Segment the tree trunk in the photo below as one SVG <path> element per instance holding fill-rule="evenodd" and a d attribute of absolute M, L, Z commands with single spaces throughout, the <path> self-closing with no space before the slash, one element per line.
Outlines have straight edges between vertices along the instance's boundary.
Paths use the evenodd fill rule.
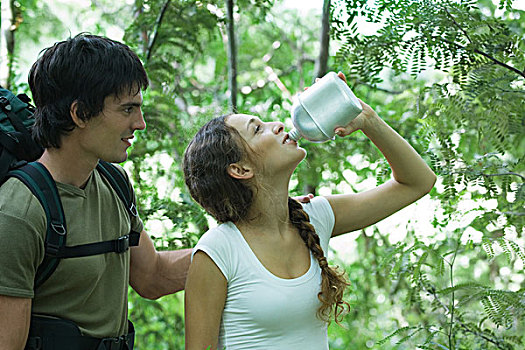
<path fill-rule="evenodd" d="M 13 0 L 9 0 L 5 1 L 1 1 L 1 7 L 0 40 L 0 85 L 8 89 L 10 88 L 11 77 L 12 73 L 12 67 L 14 55 L 14 48 L 15 40 L 14 33 L 16 29 L 15 22 L 13 15 Z"/>
<path fill-rule="evenodd" d="M 320 78 L 327 73 L 327 66 L 329 54 L 330 32 L 330 0 L 324 0 L 323 7 L 322 19 L 320 41 L 320 51 L 317 61 L 316 59 L 315 70 L 316 77 Z"/>
<path fill-rule="evenodd" d="M 316 60 L 315 67 L 315 75 L 318 79 L 322 77 L 327 73 L 328 65 L 329 50 L 330 36 L 330 0 L 324 0 L 321 26 L 320 45 L 320 50 L 319 55 Z M 316 194 L 320 179 L 320 174 L 319 179 L 314 181 L 311 181 L 303 186 L 303 193 L 306 194 L 311 193 L 315 195 Z M 310 157 L 314 156 L 310 150 Z"/>
<path fill-rule="evenodd" d="M 228 76 L 229 80 L 230 102 L 230 107 L 232 112 L 237 112 L 237 65 L 235 37 L 234 22 L 234 0 L 227 0 L 226 6 L 227 14 L 227 33 L 228 43 L 227 47 L 228 59 Z"/>

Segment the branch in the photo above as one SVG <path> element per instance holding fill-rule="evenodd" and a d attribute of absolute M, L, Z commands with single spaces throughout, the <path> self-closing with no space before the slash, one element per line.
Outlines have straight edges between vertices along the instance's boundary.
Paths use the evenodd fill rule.
<path fill-rule="evenodd" d="M 525 176 L 518 173 L 512 172 L 505 172 L 507 173 L 503 173 L 487 174 L 481 173 L 482 176 L 492 177 L 499 176 L 505 176 L 512 175 L 517 176 L 525 180 Z"/>
<path fill-rule="evenodd" d="M 446 39 L 439 37 L 432 36 L 433 39 L 439 40 L 461 49 L 468 51 L 472 51 L 487 58 L 492 61 L 496 64 L 501 66 L 516 73 L 521 76 L 525 78 L 525 72 L 523 72 L 514 67 L 510 66 L 505 63 L 500 61 L 492 56 L 480 50 L 475 48 L 473 49 L 469 49 L 464 46 L 461 45 Z"/>
<path fill-rule="evenodd" d="M 500 91 L 507 93 L 514 93 L 525 94 L 525 91 L 518 91 L 508 90 L 498 87 L 494 87 Z"/>
<path fill-rule="evenodd" d="M 168 6 L 171 1 L 172 0 L 166 0 L 166 1 L 163 6 L 155 23 L 155 29 L 153 35 L 153 37 L 148 46 L 146 56 L 146 60 L 149 61 L 154 46 L 157 40 L 159 29 L 162 22 L 165 14 L 167 10 Z"/>
<path fill-rule="evenodd" d="M 390 94 L 395 95 L 401 94 L 405 91 L 400 91 L 390 90 L 383 88 L 378 87 L 368 83 L 358 80 L 356 81 L 355 82 L 354 87 L 360 85 L 366 86 L 372 89 Z"/>
<path fill-rule="evenodd" d="M 471 329 L 470 327 L 460 320 L 461 319 L 456 318 L 456 322 L 467 332 L 471 333 L 474 335 L 478 336 L 487 341 L 493 344 L 499 348 L 499 349 L 503 349 L 500 344 L 500 342 L 489 337 L 484 334 Z M 440 300 L 436 293 L 436 292 L 435 288 L 427 288 L 419 279 L 419 283 L 422 288 L 429 293 L 433 295 L 434 298 L 446 312 L 450 312 L 446 305 Z"/>
<path fill-rule="evenodd" d="M 453 334 L 453 329 L 455 318 L 455 290 L 452 290 L 451 297 L 450 306 L 451 304 L 450 311 L 450 324 L 448 336 L 449 342 L 449 348 L 452 349 L 455 347 L 455 337 Z M 454 265 L 460 245 L 457 244 L 452 260 L 449 264 L 450 268 L 450 283 L 451 287 L 454 287 L 454 280 L 453 269 Z"/>
<path fill-rule="evenodd" d="M 504 212 L 499 212 L 499 214 L 509 215 L 514 216 L 525 216 L 525 212 L 511 212 L 508 211 Z"/>
<path fill-rule="evenodd" d="M 469 36 L 467 32 L 459 25 L 455 19 L 450 13 L 446 7 L 445 6 L 444 10 L 446 13 L 450 18 L 454 24 L 466 37 L 471 44 L 472 42 L 472 41 Z"/>

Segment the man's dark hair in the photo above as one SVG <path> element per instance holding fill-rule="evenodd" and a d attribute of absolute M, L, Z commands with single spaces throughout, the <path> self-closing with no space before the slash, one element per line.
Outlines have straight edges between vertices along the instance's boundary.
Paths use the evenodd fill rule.
<path fill-rule="evenodd" d="M 61 137 L 74 129 L 75 125 L 70 115 L 70 109 L 73 102 L 77 101 L 77 114 L 82 120 L 86 121 L 102 112 L 105 98 L 114 93 L 117 97 L 123 93 L 130 93 L 136 88 L 136 93 L 147 88 L 149 84 L 146 72 L 139 58 L 127 45 L 104 37 L 86 34 L 82 33 L 72 38 L 59 42 L 44 50 L 42 55 L 33 65 L 29 74 L 29 83 L 36 109 L 35 116 L 36 120 L 33 132 L 35 139 L 44 147 L 60 148 L 61 142 Z"/>

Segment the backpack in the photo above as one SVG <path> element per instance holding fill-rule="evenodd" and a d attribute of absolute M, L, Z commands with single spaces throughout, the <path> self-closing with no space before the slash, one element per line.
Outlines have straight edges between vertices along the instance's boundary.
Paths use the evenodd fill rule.
<path fill-rule="evenodd" d="M 31 128 L 34 123 L 33 113 L 35 108 L 29 104 L 30 100 L 28 96 L 24 94 L 20 94 L 16 96 L 10 91 L 0 86 L 0 180 L 4 178 L 10 168 L 14 168 L 22 161 L 34 161 L 42 155 L 43 149 L 33 139 L 31 133 Z"/>
<path fill-rule="evenodd" d="M 48 279 L 58 266 L 60 259 L 80 257 L 107 253 L 111 252 L 122 253 L 128 250 L 130 246 L 138 246 L 140 233 L 132 231 L 127 235 L 112 240 L 74 246 L 66 246 L 67 238 L 67 228 L 62 205 L 55 182 L 49 172 L 42 164 L 35 162 L 43 153 L 43 148 L 36 143 L 32 137 L 31 130 L 34 123 L 34 107 L 30 105 L 30 100 L 28 96 L 23 94 L 16 96 L 10 91 L 0 86 L 0 187 L 9 177 L 15 177 L 24 183 L 39 201 L 44 209 L 47 220 L 47 229 L 45 241 L 45 256 L 36 273 L 35 280 L 35 290 Z M 137 212 L 133 199 L 129 183 L 123 174 L 111 163 L 99 161 L 97 169 L 108 181 L 113 189 L 124 204 L 130 217 L 137 216 Z"/>

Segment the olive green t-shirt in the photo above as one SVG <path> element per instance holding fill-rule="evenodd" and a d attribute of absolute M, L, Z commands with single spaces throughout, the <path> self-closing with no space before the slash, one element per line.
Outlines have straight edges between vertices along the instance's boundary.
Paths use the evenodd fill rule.
<path fill-rule="evenodd" d="M 68 319 L 76 323 L 84 334 L 96 337 L 114 337 L 127 333 L 127 296 L 129 280 L 129 268 L 130 252 L 120 253 L 109 253 L 85 257 L 62 259 L 54 273 L 34 293 L 33 289 L 35 273 L 44 256 L 44 243 L 47 222 L 43 208 L 27 187 L 17 179 L 11 178 L 0 187 L 0 295 L 28 298 L 33 298 L 32 313 Z M 95 170 L 83 189 L 71 185 L 56 183 L 63 205 L 67 228 L 67 246 L 112 240 L 129 233 L 131 228 L 140 233 L 144 227 L 138 216 L 131 220 L 124 205 L 105 178 Z"/>

